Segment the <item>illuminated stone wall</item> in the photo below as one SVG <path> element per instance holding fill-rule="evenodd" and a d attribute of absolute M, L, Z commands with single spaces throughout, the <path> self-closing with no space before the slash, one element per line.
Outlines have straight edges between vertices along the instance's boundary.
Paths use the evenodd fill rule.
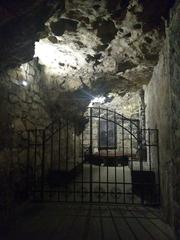
<path fill-rule="evenodd" d="M 177 231 L 180 232 L 180 188 L 179 181 L 180 177 L 179 173 L 180 159 L 180 153 L 179 149 L 180 143 L 180 137 L 179 133 L 180 125 L 179 118 L 180 120 L 180 113 L 179 109 L 180 99 L 179 84 L 180 86 L 180 44 L 179 39 L 180 27 L 179 23 L 180 11 L 180 4 L 177 3 L 171 13 L 170 23 L 168 25 L 166 29 L 166 38 L 162 52 L 161 52 L 158 65 L 154 69 L 152 78 L 149 84 L 145 89 L 146 119 L 147 127 L 159 129 L 159 138 L 160 160 L 161 185 L 162 203 L 163 212 L 167 221 L 174 225 Z"/>
<path fill-rule="evenodd" d="M 67 118 L 67 114 L 63 114 L 62 105 L 66 111 L 66 113 L 70 111 L 70 106 L 78 116 L 77 108 L 80 104 L 73 106 L 68 93 L 63 93 L 64 99 L 58 106 L 59 93 L 61 93 L 59 86 L 54 81 L 48 82 L 43 70 L 39 64 L 37 57 L 34 60 L 21 66 L 11 70 L 1 72 L 0 77 L 0 86 L 1 90 L 0 95 L 0 180 L 1 184 L 0 189 L 0 207 L 4 209 L 2 214 L 0 214 L 0 221 L 4 222 L 6 217 L 8 217 L 13 209 L 13 206 L 17 203 L 27 200 L 26 185 L 27 149 L 27 143 L 28 135 L 27 130 L 43 129 L 55 119 L 59 119 L 65 115 Z M 62 169 L 65 169 L 66 163 L 66 130 L 64 129 L 61 133 L 61 165 Z M 68 151 L 70 157 L 73 155 L 73 131 L 69 129 Z M 41 168 L 42 154 L 42 145 L 41 147 L 37 147 L 37 154 L 36 156 L 37 168 Z M 46 147 L 46 168 L 47 170 L 50 163 L 51 148 L 50 150 L 50 142 Z M 57 136 L 54 136 L 54 164 L 57 164 L 55 157 L 57 158 L 58 144 Z M 34 144 L 30 148 L 30 163 L 33 163 L 35 155 L 34 154 Z M 78 164 L 81 150 L 81 145 L 77 143 L 76 148 L 77 156 L 77 160 L 76 164 Z M 35 131 L 32 131 L 30 135 L 30 142 L 35 143 Z M 73 168 L 73 164 L 72 159 L 68 158 L 69 170 Z M 38 141 L 42 144 L 42 132 L 38 132 Z M 71 115 L 71 120 L 78 121 L 72 113 Z"/>

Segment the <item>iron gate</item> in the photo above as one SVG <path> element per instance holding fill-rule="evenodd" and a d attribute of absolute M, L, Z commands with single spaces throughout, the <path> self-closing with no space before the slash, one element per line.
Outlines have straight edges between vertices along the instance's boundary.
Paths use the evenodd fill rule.
<path fill-rule="evenodd" d="M 40 129 L 28 130 L 27 135 L 27 183 L 30 194 L 34 201 L 51 201 L 74 202 L 85 202 L 143 204 L 159 204 L 160 200 L 159 160 L 158 141 L 158 129 L 140 129 L 139 120 L 135 119 L 129 119 L 113 111 L 107 109 L 95 108 L 89 108 L 84 117 L 85 121 L 83 130 L 76 126 L 70 124 L 69 120 L 65 121 L 57 121 L 51 124 L 45 129 Z"/>

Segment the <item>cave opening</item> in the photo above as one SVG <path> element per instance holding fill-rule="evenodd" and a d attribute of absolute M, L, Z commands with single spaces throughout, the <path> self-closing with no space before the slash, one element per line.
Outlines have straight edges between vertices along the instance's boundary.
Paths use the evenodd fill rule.
<path fill-rule="evenodd" d="M 79 0 L 53 1 L 47 0 L 22 2 L 18 0 L 2 0 L 0 4 L 0 143 L 0 209 L 0 229 L 6 229 L 9 223 L 16 217 L 21 206 L 25 204 L 29 206 L 35 202 L 42 205 L 48 202 L 75 203 L 96 204 L 96 208 L 106 203 L 116 209 L 127 206 L 128 210 L 138 208 L 135 218 L 140 212 L 139 208 L 153 207 L 161 213 L 161 219 L 167 223 L 166 227 L 171 226 L 178 238 L 180 234 L 180 171 L 180 120 L 179 108 L 180 56 L 179 25 L 180 6 L 179 1 L 166 0 L 150 1 L 130 0 L 126 1 L 120 0 L 83 1 Z M 113 209 L 107 208 L 110 214 L 118 237 L 124 239 L 114 222 Z M 176 239 L 168 232 L 165 236 L 160 232 L 162 239 Z M 150 237 L 156 239 L 155 232 L 153 229 Z M 137 233 L 131 239 L 140 239 Z M 121 215 L 124 220 L 128 226 L 126 216 Z M 87 239 L 84 232 L 81 239 Z"/>

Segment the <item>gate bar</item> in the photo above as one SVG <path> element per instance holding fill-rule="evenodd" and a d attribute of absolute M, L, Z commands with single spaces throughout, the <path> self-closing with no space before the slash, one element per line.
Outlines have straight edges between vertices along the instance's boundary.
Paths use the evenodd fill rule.
<path fill-rule="evenodd" d="M 42 133 L 42 153 L 41 168 L 41 201 L 45 200 L 44 199 L 44 179 L 45 163 L 45 130 L 43 130 Z"/>
<path fill-rule="evenodd" d="M 76 126 L 74 126 L 74 157 L 73 161 L 74 159 L 73 163 L 75 171 L 75 177 L 76 175 Z M 76 181 L 74 177 L 73 181 L 73 185 L 74 195 L 74 201 L 76 201 Z"/>
<path fill-rule="evenodd" d="M 84 199 L 84 187 L 83 189 L 84 185 L 83 183 L 84 177 L 84 152 L 83 143 L 84 139 L 83 130 L 82 132 L 82 140 L 81 138 L 82 141 L 81 146 L 82 144 L 82 149 L 81 156 L 82 154 L 81 158 L 82 162 L 82 168 L 81 166 L 82 170 L 82 173 L 81 171 L 82 177 L 81 181 L 82 179 L 82 187 L 81 185 L 82 189 L 81 191 L 82 191 L 81 199 L 82 203 Z"/>
<path fill-rule="evenodd" d="M 114 195 L 115 199 L 116 204 L 117 202 L 117 155 L 116 157 L 117 153 L 116 154 L 117 149 L 116 151 L 117 145 L 117 129 L 114 128 L 118 127 L 115 125 L 113 126 L 114 130 L 115 137 L 114 135 L 115 139 L 114 138 L 115 143 L 115 153 L 114 151 L 115 157 L 115 197 Z M 114 124 L 116 124 L 116 111 L 114 111 Z"/>
<path fill-rule="evenodd" d="M 123 203 L 127 202 L 126 201 L 125 194 L 125 172 L 124 163 L 123 166 Z M 123 154 L 123 159 L 124 157 L 124 152 L 125 154 L 124 149 L 124 118 L 122 118 L 122 140 Z"/>
<path fill-rule="evenodd" d="M 66 172 L 68 172 L 68 167 L 69 153 L 68 151 L 69 147 L 68 149 L 69 143 L 69 123 L 67 119 L 66 132 L 66 137 L 67 135 L 66 141 Z M 66 179 L 65 183 L 66 181 L 65 186 L 65 192 L 66 190 L 65 197 L 66 202 L 68 199 L 68 190 L 67 192 L 68 188 L 67 181 Z"/>
<path fill-rule="evenodd" d="M 161 203 L 161 189 L 160 174 L 160 163 L 159 148 L 159 131 L 160 130 L 156 129 L 156 133 L 157 137 L 156 135 L 157 139 L 157 157 L 158 171 L 158 196 L 159 206 Z"/>
<path fill-rule="evenodd" d="M 101 125 L 100 121 L 100 118 L 101 110 L 99 106 L 98 113 L 98 154 L 100 158 L 100 123 Z M 98 199 L 100 203 L 101 201 L 101 196 L 100 198 L 101 194 L 101 188 L 100 184 L 101 180 L 101 163 L 98 163 L 99 167 L 99 192 Z"/>
<path fill-rule="evenodd" d="M 58 129 L 59 130 L 58 137 L 58 170 L 60 170 L 60 166 L 61 152 L 61 123 L 59 120 Z"/>
<path fill-rule="evenodd" d="M 51 163 L 50 161 L 51 165 L 51 171 L 53 168 L 53 155 L 54 141 L 54 124 L 52 124 L 51 129 Z"/>
<path fill-rule="evenodd" d="M 134 160 L 133 158 L 133 154 L 132 147 L 133 147 L 132 142 L 132 134 L 130 134 L 130 136 L 131 140 L 130 138 L 131 143 L 130 141 L 131 149 L 131 173 L 133 170 L 134 161 L 133 163 Z M 134 205 L 134 191 L 132 188 L 132 202 Z M 132 128 L 132 122 L 130 122 L 130 131 L 132 132 L 133 131 Z"/>
<path fill-rule="evenodd" d="M 148 145 L 149 149 L 148 147 L 149 152 L 148 150 L 149 154 L 149 160 L 150 172 L 152 167 L 151 164 L 151 139 L 150 135 L 151 133 L 149 128 L 148 130 Z"/>
<path fill-rule="evenodd" d="M 37 129 L 35 129 L 35 139 L 34 154 L 34 158 L 33 169 L 34 167 L 33 172 L 34 182 L 36 185 L 36 174 L 37 160 Z"/>
<path fill-rule="evenodd" d="M 93 145 L 92 136 L 93 132 L 92 127 L 92 116 L 93 118 L 92 113 L 92 108 L 90 108 L 90 145 L 89 149 L 90 161 L 90 202 L 92 202 L 92 143 Z"/>
<path fill-rule="evenodd" d="M 30 166 L 30 132 L 28 129 L 27 134 L 27 159 L 26 168 L 26 172 L 27 176 L 26 177 L 26 182 L 27 192 L 29 195 L 29 186 L 30 188 L 29 184 L 30 172 L 29 174 Z"/>
<path fill-rule="evenodd" d="M 107 166 L 107 202 L 109 202 L 109 189 L 108 182 L 109 178 L 108 167 L 109 162 L 108 159 L 108 153 L 109 141 L 108 137 L 109 139 L 108 129 L 109 131 L 109 125 L 108 127 L 109 123 L 109 119 L 107 118 L 109 118 L 108 109 L 106 109 L 106 119 L 107 117 L 106 121 L 107 120 L 106 124 L 107 122 L 106 126 L 107 130 L 106 128 L 107 134 L 107 139 L 106 137 L 107 143 L 106 141 L 107 145 L 107 152 L 106 150 L 107 154 L 107 158 L 106 162 Z"/>

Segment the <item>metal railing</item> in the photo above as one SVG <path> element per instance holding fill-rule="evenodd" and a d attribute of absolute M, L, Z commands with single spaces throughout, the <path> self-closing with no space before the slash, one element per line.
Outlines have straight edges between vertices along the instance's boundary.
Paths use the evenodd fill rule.
<path fill-rule="evenodd" d="M 111 110 L 100 108 L 89 108 L 85 115 L 87 119 L 86 124 L 81 132 L 69 120 L 63 121 L 58 120 L 52 123 L 46 129 L 35 129 L 27 131 L 27 184 L 29 192 L 35 201 L 91 202 L 106 203 L 138 204 L 155 205 L 160 204 L 160 183 L 159 160 L 158 133 L 158 129 L 140 129 L 139 119 L 129 119 Z"/>

